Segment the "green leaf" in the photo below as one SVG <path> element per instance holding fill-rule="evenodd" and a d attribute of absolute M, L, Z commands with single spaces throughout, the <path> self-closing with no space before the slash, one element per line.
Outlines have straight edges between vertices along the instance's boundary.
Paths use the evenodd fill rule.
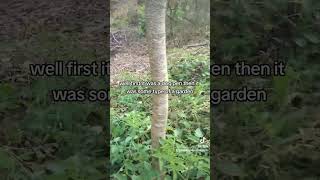
<path fill-rule="evenodd" d="M 200 128 L 197 128 L 195 132 L 195 136 L 199 137 L 200 138 L 204 136 L 203 133 Z"/>
<path fill-rule="evenodd" d="M 216 166 L 218 170 L 227 175 L 232 176 L 241 176 L 239 177 L 245 176 L 245 174 L 240 166 L 230 161 L 222 160 L 217 160 L 216 163 L 217 165 Z"/>
<path fill-rule="evenodd" d="M 13 169 L 15 165 L 15 161 L 14 160 L 5 150 L 1 149 L 0 150 L 0 169 Z"/>
<path fill-rule="evenodd" d="M 274 76 L 273 79 L 274 94 L 274 98 L 275 102 L 278 102 L 280 106 L 281 105 L 285 104 L 287 102 L 290 82 L 291 69 L 287 69 L 287 74 L 284 76 Z"/>
<path fill-rule="evenodd" d="M 297 45 L 301 47 L 305 47 L 307 43 L 305 40 L 306 39 L 300 38 L 298 38 L 294 40 Z"/>
<path fill-rule="evenodd" d="M 284 130 L 285 130 L 286 124 L 287 126 L 287 121 L 284 119 L 274 119 L 272 122 L 266 125 L 266 128 L 269 134 L 269 135 L 274 136 L 276 136 Z"/>
<path fill-rule="evenodd" d="M 0 97 L 4 97 L 13 95 L 14 89 L 15 91 L 14 87 L 7 83 L 5 84 L 1 84 L 0 87 L 0 95 L 1 95 Z"/>
<path fill-rule="evenodd" d="M 182 132 L 182 130 L 180 129 L 175 129 L 174 132 L 174 136 L 177 137 L 181 136 Z"/>
<path fill-rule="evenodd" d="M 320 40 L 315 34 L 311 33 L 305 33 L 304 36 L 306 39 L 315 44 L 316 44 L 320 43 Z"/>
<path fill-rule="evenodd" d="M 49 180 L 68 180 L 69 178 L 70 177 L 66 174 L 64 173 L 62 174 L 54 174 L 46 176 L 44 179 Z"/>
<path fill-rule="evenodd" d="M 67 168 L 66 167 L 63 163 L 62 161 L 58 161 L 56 162 L 49 163 L 46 165 L 46 169 L 56 174 L 60 174 L 64 172 Z"/>
<path fill-rule="evenodd" d="M 134 175 L 130 178 L 132 178 L 132 180 L 143 180 L 143 176 L 138 176 Z"/>
<path fill-rule="evenodd" d="M 127 177 L 125 175 L 119 174 L 114 174 L 113 177 L 117 180 L 127 180 Z"/>

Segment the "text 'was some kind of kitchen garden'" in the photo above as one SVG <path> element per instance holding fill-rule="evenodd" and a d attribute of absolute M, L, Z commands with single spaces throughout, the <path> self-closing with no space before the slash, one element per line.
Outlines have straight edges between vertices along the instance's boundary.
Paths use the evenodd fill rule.
<path fill-rule="evenodd" d="M 279 62 L 277 61 L 272 64 L 248 64 L 243 61 L 239 61 L 233 64 L 215 64 L 211 65 L 210 70 L 210 74 L 213 76 L 231 76 L 232 74 L 239 77 L 248 76 L 256 76 L 254 77 L 260 76 L 264 77 L 271 76 L 285 76 L 285 72 L 286 64 L 283 62 Z M 210 97 L 211 97 L 211 103 L 214 105 L 218 105 L 224 102 L 258 102 L 267 101 L 267 96 L 268 98 L 267 91 L 263 88 L 250 88 L 246 86 L 236 89 L 212 89 Z"/>
<path fill-rule="evenodd" d="M 63 75 L 70 76 L 75 76 L 77 77 L 82 76 L 86 77 L 91 76 L 105 76 L 110 75 L 110 63 L 107 61 L 100 61 L 98 62 L 94 61 L 88 64 L 80 63 L 76 61 L 72 60 L 67 62 L 61 61 L 56 61 L 52 63 L 38 64 L 30 64 L 29 68 L 31 76 L 43 76 L 50 77 L 65 76 Z M 89 89 L 86 87 L 79 87 L 75 89 L 57 89 L 51 90 L 51 96 L 54 101 L 65 102 L 82 102 L 87 100 L 92 102 L 95 101 L 99 101 L 106 102 L 110 100 L 109 91 L 108 89 Z"/>

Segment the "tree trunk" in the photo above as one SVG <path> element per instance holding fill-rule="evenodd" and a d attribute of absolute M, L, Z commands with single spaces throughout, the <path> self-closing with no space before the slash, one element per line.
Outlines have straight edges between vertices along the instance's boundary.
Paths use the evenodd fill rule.
<path fill-rule="evenodd" d="M 147 39 L 149 50 L 149 55 L 152 81 L 162 82 L 164 81 L 168 81 L 167 67 L 166 50 L 166 35 L 165 24 L 166 10 L 167 0 L 146 0 L 146 11 Z M 168 113 L 168 93 L 162 94 L 153 94 L 152 120 L 151 134 L 152 142 L 152 150 L 159 148 L 159 141 L 161 138 L 165 138 L 166 132 L 166 128 Z M 160 163 L 157 158 L 153 158 L 152 164 L 154 169 L 161 173 L 160 167 Z M 156 86 L 154 89 L 167 91 L 169 87 L 165 86 Z"/>

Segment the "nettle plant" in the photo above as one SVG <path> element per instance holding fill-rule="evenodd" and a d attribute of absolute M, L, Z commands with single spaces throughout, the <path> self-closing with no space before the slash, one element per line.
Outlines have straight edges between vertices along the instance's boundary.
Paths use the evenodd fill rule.
<path fill-rule="evenodd" d="M 193 88 L 194 94 L 176 96 L 172 95 L 169 96 L 169 114 L 168 123 L 166 129 L 167 134 L 166 139 L 161 141 L 161 148 L 154 151 L 151 148 L 151 138 L 150 134 L 151 128 L 151 100 L 150 95 L 132 94 L 125 93 L 130 89 L 149 88 L 147 87 L 141 87 L 123 86 L 120 88 L 111 88 L 111 132 L 112 136 L 111 143 L 111 175 L 116 179 L 126 179 L 129 177 L 133 179 L 149 179 L 160 175 L 158 172 L 153 170 L 151 162 L 152 157 L 156 157 L 160 160 L 163 171 L 167 179 L 205 179 L 210 177 L 209 162 L 209 151 L 208 142 L 210 132 L 209 127 L 209 73 L 208 75 L 209 64 L 208 55 L 201 54 L 193 55 L 189 52 L 178 50 L 169 51 L 169 67 L 170 81 L 187 81 L 194 80 L 199 83 Z M 149 76 L 136 76 L 131 73 L 123 73 L 120 77 L 120 81 L 151 81 Z M 188 72 L 179 77 L 181 70 Z M 201 143 L 203 139 L 207 139 L 205 142 Z"/>

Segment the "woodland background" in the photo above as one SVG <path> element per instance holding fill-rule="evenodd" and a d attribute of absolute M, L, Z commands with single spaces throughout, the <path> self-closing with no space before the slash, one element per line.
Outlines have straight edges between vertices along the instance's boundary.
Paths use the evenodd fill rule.
<path fill-rule="evenodd" d="M 108 107 L 106 103 L 53 103 L 48 93 L 50 89 L 65 88 L 76 89 L 83 86 L 95 89 L 108 87 L 107 77 L 98 78 L 88 77 L 30 77 L 29 72 L 29 63 L 48 63 L 58 60 L 77 60 L 83 63 L 91 63 L 87 61 L 108 60 L 109 53 L 107 33 L 108 25 L 108 7 L 105 0 L 92 1 L 88 0 L 77 1 L 73 0 L 59 0 L 55 1 L 39 0 L 11 0 L 0 2 L 0 144 L 0 179 L 7 180 L 60 180 L 75 179 L 79 180 L 100 179 L 105 179 L 107 175 L 108 139 L 107 127 Z"/>
<path fill-rule="evenodd" d="M 108 104 L 100 103 L 53 103 L 48 94 L 49 90 L 59 88 L 77 88 L 85 86 L 93 89 L 107 88 L 108 79 L 87 77 L 42 78 L 29 77 L 29 63 L 40 63 L 74 59 L 84 63 L 109 58 L 109 42 L 112 55 L 112 63 L 119 63 L 118 69 L 111 69 L 111 81 L 141 77 L 146 77 L 147 73 L 136 76 L 122 74 L 123 70 L 135 70 L 145 66 L 141 71 L 147 71 L 148 66 L 144 42 L 145 28 L 144 9 L 143 0 L 131 5 L 132 1 L 112 1 L 111 35 L 107 33 L 109 22 L 108 8 L 104 1 L 89 1 L 61 0 L 55 1 L 15 0 L 0 2 L 1 39 L 0 94 L 0 177 L 6 179 L 40 179 L 87 179 L 105 179 L 111 171 L 113 179 L 148 179 L 153 175 L 149 165 L 151 156 L 147 145 L 149 137 L 148 128 L 150 123 L 148 98 L 140 96 L 122 96 L 123 92 L 114 92 L 111 114 L 112 118 L 112 137 L 119 137 L 111 139 L 111 166 L 107 165 L 109 139 Z M 176 97 L 172 101 L 171 125 L 167 128 L 170 136 L 163 149 L 158 154 L 166 164 L 168 178 L 209 178 L 209 160 L 208 153 L 194 154 L 187 159 L 176 152 L 170 147 L 180 145 L 172 142 L 181 140 L 188 145 L 198 144 L 200 138 L 206 136 L 209 140 L 209 48 L 209 4 L 200 7 L 191 1 L 174 1 L 168 13 L 168 25 L 171 29 L 168 44 L 171 62 L 170 70 L 172 79 L 181 80 L 193 78 L 203 82 L 197 89 L 195 96 L 186 96 L 181 99 Z M 193 15 L 202 13 L 202 7 L 206 7 L 204 23 L 200 29 L 198 19 L 193 19 Z M 182 48 L 188 43 L 192 45 L 199 42 L 203 44 Z M 189 102 L 189 107 L 182 106 L 185 102 Z M 132 7 L 134 12 L 128 12 L 128 7 Z M 189 148 L 180 142 L 182 148 Z M 197 96 L 205 92 L 207 96 Z M 196 111 L 189 111 L 195 106 Z"/>
<path fill-rule="evenodd" d="M 319 180 L 320 154 L 319 87 L 320 2 L 316 0 L 246 0 L 215 0 L 208 5 L 208 1 L 194 1 L 180 0 L 171 2 L 174 6 L 169 6 L 167 22 L 168 50 L 171 78 L 177 80 L 194 78 L 203 84 L 198 87 L 194 96 L 184 96 L 171 99 L 170 123 L 168 129 L 169 136 L 158 156 L 166 163 L 166 170 L 169 177 L 196 179 L 208 178 L 209 170 L 209 154 L 192 154 L 187 158 L 178 155 L 174 148 L 197 144 L 200 137 L 211 138 L 213 176 L 218 179 L 245 180 L 257 179 L 262 180 Z M 117 68 L 111 69 L 111 81 L 114 85 L 122 79 L 135 80 L 139 77 L 148 78 L 144 73 L 148 68 L 143 42 L 145 30 L 142 1 L 111 1 L 111 36 L 107 37 L 108 18 L 105 1 L 88 1 L 60 0 L 54 1 L 20 0 L 0 1 L 0 145 L 0 177 L 6 179 L 63 179 L 106 179 L 108 166 L 106 162 L 109 139 L 105 129 L 108 107 L 104 104 L 52 104 L 47 95 L 48 89 L 60 87 L 78 87 L 84 84 L 91 88 L 106 87 L 105 79 L 82 78 L 32 79 L 28 76 L 28 63 L 50 61 L 58 59 L 78 59 L 84 61 L 109 58 L 108 45 L 110 37 L 111 59 Z M 148 143 L 149 104 L 138 102 L 148 102 L 146 96 L 124 96 L 125 89 L 113 91 L 113 98 L 119 98 L 111 103 L 112 137 L 121 137 L 111 139 L 112 165 L 111 172 L 114 179 L 141 179 L 152 175 L 149 163 L 150 153 L 141 142 Z M 209 67 L 208 59 L 209 51 L 205 44 L 211 34 L 211 63 L 222 62 L 233 62 L 242 56 L 252 63 L 270 63 L 278 59 L 288 61 L 287 76 L 283 77 L 249 78 L 211 78 L 211 88 L 227 88 L 245 85 L 252 87 L 266 87 L 272 94 L 271 100 L 261 104 L 227 104 L 211 108 L 211 131 L 209 131 L 209 92 Z M 211 6 L 211 28 L 208 27 L 208 10 Z M 128 2 L 133 3 L 130 7 L 137 10 L 127 14 Z M 126 138 L 137 136 L 137 140 Z M 122 7 L 125 11 L 115 10 Z"/>
<path fill-rule="evenodd" d="M 214 168 L 213 175 L 220 180 L 249 180 L 253 179 L 266 180 L 316 180 L 320 178 L 319 170 L 320 164 L 320 116 L 319 111 L 320 93 L 320 66 L 319 62 L 320 52 L 320 2 L 316 0 L 259 0 L 235 1 L 218 0 L 211 2 L 211 36 L 213 41 L 211 45 L 211 63 L 233 63 L 240 59 L 245 59 L 247 63 L 260 63 L 271 64 L 275 61 L 283 61 L 287 63 L 286 76 L 280 77 L 211 77 L 211 88 L 239 88 L 245 85 L 252 88 L 258 88 L 265 87 L 269 93 L 269 100 L 264 103 L 245 104 L 241 103 L 231 103 L 212 108 L 211 130 L 213 134 L 211 140 L 213 151 L 211 162 Z"/>

